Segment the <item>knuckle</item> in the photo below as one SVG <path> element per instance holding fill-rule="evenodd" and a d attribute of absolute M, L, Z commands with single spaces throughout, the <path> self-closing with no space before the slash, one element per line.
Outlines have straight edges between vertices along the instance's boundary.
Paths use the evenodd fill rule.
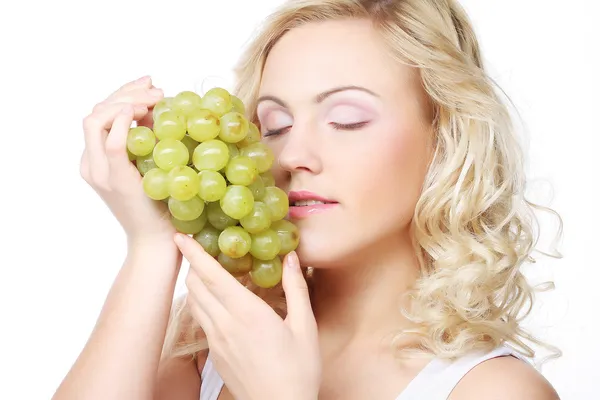
<path fill-rule="evenodd" d="M 107 104 L 106 100 L 95 105 L 92 110 L 92 114 L 96 113 L 101 112 L 106 108 Z"/>
<path fill-rule="evenodd" d="M 208 290 L 212 290 L 215 286 L 215 283 L 213 279 L 206 277 L 205 277 L 201 279 Z"/>
<path fill-rule="evenodd" d="M 127 93 L 116 93 L 112 103 L 116 106 L 115 107 L 121 108 L 126 105 L 132 104 L 133 102 L 133 98 Z"/>
<path fill-rule="evenodd" d="M 99 125 L 99 121 L 97 115 L 92 113 L 84 118 L 82 123 L 84 131 L 90 131 L 96 129 Z"/>

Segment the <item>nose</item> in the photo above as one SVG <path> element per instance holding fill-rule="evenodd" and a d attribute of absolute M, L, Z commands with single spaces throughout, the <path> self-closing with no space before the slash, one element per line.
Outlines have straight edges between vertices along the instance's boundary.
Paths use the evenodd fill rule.
<path fill-rule="evenodd" d="M 278 157 L 279 166 L 284 170 L 290 173 L 303 171 L 318 174 L 322 169 L 322 160 L 320 156 L 319 143 L 317 130 L 312 127 L 310 123 L 300 123 L 296 122 L 285 135 L 282 139 Z"/>

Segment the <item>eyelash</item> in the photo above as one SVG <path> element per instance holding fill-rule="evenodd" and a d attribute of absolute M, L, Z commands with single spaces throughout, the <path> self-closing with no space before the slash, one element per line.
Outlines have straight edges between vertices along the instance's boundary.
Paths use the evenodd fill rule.
<path fill-rule="evenodd" d="M 367 125 L 370 121 L 364 121 L 356 123 L 348 124 L 339 124 L 333 122 L 329 124 L 336 130 L 356 130 L 361 128 Z M 283 133 L 283 132 L 288 129 L 292 127 L 290 126 L 285 127 L 265 132 L 263 136 L 266 137 Z"/>

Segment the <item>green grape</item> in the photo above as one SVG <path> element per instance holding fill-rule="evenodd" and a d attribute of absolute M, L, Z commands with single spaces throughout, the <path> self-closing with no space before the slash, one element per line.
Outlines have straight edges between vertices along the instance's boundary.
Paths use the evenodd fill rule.
<path fill-rule="evenodd" d="M 216 258 L 219 255 L 220 251 L 218 243 L 218 239 L 221 231 L 215 228 L 209 224 L 206 224 L 202 230 L 194 235 L 194 239 L 202 246 L 207 253 Z"/>
<path fill-rule="evenodd" d="M 240 114 L 245 115 L 245 106 L 239 97 L 238 97 L 234 95 L 230 95 L 231 100 L 232 104 L 232 108 L 231 111 L 234 111 L 240 113 Z"/>
<path fill-rule="evenodd" d="M 165 110 L 154 120 L 154 130 L 156 137 L 160 140 L 168 139 L 181 140 L 185 137 L 186 131 L 186 124 L 185 117 L 172 110 Z"/>
<path fill-rule="evenodd" d="M 297 248 L 299 244 L 300 237 L 298 228 L 291 222 L 287 220 L 283 219 L 282 220 L 276 221 L 272 223 L 270 228 L 275 231 L 280 240 L 281 244 L 281 248 L 278 254 L 281 256 L 283 256 L 289 253 Z"/>
<path fill-rule="evenodd" d="M 265 185 L 263 180 L 261 176 L 259 176 L 249 185 L 246 186 L 252 191 L 255 201 L 260 201 L 264 197 L 265 191 Z"/>
<path fill-rule="evenodd" d="M 200 107 L 201 101 L 201 96 L 191 91 L 184 91 L 177 94 L 173 99 L 172 104 L 172 108 L 182 115 L 187 116 L 192 112 Z"/>
<path fill-rule="evenodd" d="M 262 200 L 268 207 L 271 213 L 271 221 L 277 221 L 283 219 L 287 214 L 289 210 L 289 200 L 286 193 L 283 190 L 276 186 L 265 186 L 265 192 L 264 196 Z"/>
<path fill-rule="evenodd" d="M 137 156 L 129 151 L 129 149 L 126 149 L 129 161 L 135 161 L 137 157 Z"/>
<path fill-rule="evenodd" d="M 252 269 L 249 274 L 253 283 L 262 288 L 271 288 L 277 285 L 281 281 L 283 272 L 282 263 L 281 259 L 278 256 L 270 260 L 265 260 L 253 259 L 253 264 Z"/>
<path fill-rule="evenodd" d="M 154 160 L 157 166 L 165 171 L 169 171 L 176 166 L 186 166 L 189 161 L 189 153 L 187 147 L 180 141 L 173 139 L 165 139 L 158 142 L 154 148 L 153 155 Z"/>
<path fill-rule="evenodd" d="M 136 156 L 144 156 L 152 153 L 156 143 L 156 137 L 154 133 L 150 128 L 143 126 L 136 126 L 138 127 L 130 128 L 126 140 L 126 147 L 129 152 Z"/>
<path fill-rule="evenodd" d="M 236 144 L 231 143 L 227 143 L 229 151 L 230 159 L 239 156 L 240 152 L 238 146 L 237 148 Z"/>
<path fill-rule="evenodd" d="M 259 173 L 263 173 L 269 171 L 273 165 L 274 159 L 274 155 L 271 149 L 265 144 L 261 142 L 256 142 L 249 145 L 240 149 L 240 154 L 252 158 L 256 162 L 258 169 Z"/>
<path fill-rule="evenodd" d="M 207 213 L 203 212 L 200 217 L 190 221 L 183 221 L 179 220 L 172 216 L 171 221 L 176 230 L 181 233 L 194 235 L 202 231 L 206 224 L 207 220 Z"/>
<path fill-rule="evenodd" d="M 196 109 L 187 116 L 187 130 L 189 135 L 195 140 L 199 142 L 203 142 L 209 140 L 214 139 L 219 135 L 220 129 L 220 122 L 219 117 L 209 110 L 205 109 Z"/>
<path fill-rule="evenodd" d="M 254 199 L 251 191 L 247 187 L 239 185 L 231 185 L 227 187 L 224 197 L 220 201 L 220 205 L 223 212 L 232 218 L 239 220 L 241 218 L 247 215 L 252 211 L 254 203 Z"/>
<path fill-rule="evenodd" d="M 200 186 L 198 196 L 204 200 L 208 202 L 214 202 L 220 200 L 224 196 L 227 186 L 226 180 L 219 172 L 208 170 L 203 170 L 198 174 L 200 179 Z"/>
<path fill-rule="evenodd" d="M 251 213 L 240 219 L 240 224 L 247 232 L 252 233 L 258 233 L 265 230 L 269 228 L 271 224 L 270 212 L 268 208 L 264 203 L 255 200 L 252 212 Z"/>
<path fill-rule="evenodd" d="M 157 102 L 152 111 L 153 115 L 153 121 L 157 121 L 156 120 L 161 113 L 165 111 L 172 110 L 173 98 L 174 97 L 162 97 L 164 98 Z"/>
<path fill-rule="evenodd" d="M 188 150 L 189 157 L 188 164 L 188 165 L 192 164 L 193 157 L 193 153 L 195 149 L 198 145 L 199 143 L 186 134 L 181 141 L 184 144 Z"/>
<path fill-rule="evenodd" d="M 154 161 L 153 154 L 151 153 L 145 156 L 139 156 L 135 159 L 136 163 L 136 167 L 142 176 L 144 176 L 150 169 L 157 168 L 157 167 Z"/>
<path fill-rule="evenodd" d="M 229 160 L 229 151 L 227 144 L 217 139 L 213 139 L 200 143 L 193 152 L 193 163 L 198 171 L 207 170 L 219 171 L 226 166 Z"/>
<path fill-rule="evenodd" d="M 223 88 L 215 87 L 206 92 L 202 98 L 200 107 L 204 109 L 208 109 L 214 113 L 219 117 L 230 111 L 233 105 L 232 104 L 231 96 L 229 92 Z"/>
<path fill-rule="evenodd" d="M 190 221 L 198 218 L 203 213 L 205 206 L 204 201 L 197 196 L 195 196 L 190 199 L 185 201 L 181 201 L 171 196 L 168 201 L 168 207 L 170 212 L 172 216 L 179 220 L 184 221 Z"/>
<path fill-rule="evenodd" d="M 236 143 L 244 139 L 248 132 L 248 122 L 245 117 L 241 114 L 236 112 L 229 112 L 221 117 L 220 120 L 221 129 L 219 134 L 219 138 L 225 142 L 230 143 Z"/>
<path fill-rule="evenodd" d="M 222 267 L 235 277 L 240 277 L 250 272 L 252 268 L 253 263 L 253 259 L 251 255 L 247 254 L 239 258 L 234 258 L 230 257 L 223 253 L 220 253 L 217 258 L 218 262 L 222 265 Z"/>
<path fill-rule="evenodd" d="M 218 230 L 222 231 L 228 227 L 237 225 L 238 221 L 237 219 L 231 217 L 224 213 L 220 206 L 219 202 L 211 202 L 206 206 L 207 213 L 207 217 L 210 224 Z"/>
<path fill-rule="evenodd" d="M 258 172 L 256 164 L 250 157 L 239 156 L 234 158 L 231 158 L 225 169 L 226 178 L 231 184 L 247 186 L 255 181 L 258 176 Z"/>
<path fill-rule="evenodd" d="M 251 235 L 251 243 L 250 252 L 254 258 L 262 260 L 269 260 L 275 258 L 279 253 L 281 249 L 281 242 L 276 232 L 271 229 L 267 229 Z"/>
<path fill-rule="evenodd" d="M 265 187 L 274 186 L 276 186 L 275 180 L 273 175 L 271 171 L 268 171 L 260 174 Z"/>
<path fill-rule="evenodd" d="M 169 173 L 169 195 L 177 200 L 182 201 L 189 200 L 198 195 L 200 184 L 200 179 L 197 172 L 189 166 L 175 166 Z"/>
<path fill-rule="evenodd" d="M 231 258 L 238 258 L 244 256 L 250 251 L 251 243 L 251 239 L 250 234 L 241 227 L 237 226 L 231 226 L 223 230 L 219 236 L 218 242 L 220 251 Z"/>
<path fill-rule="evenodd" d="M 246 137 L 242 140 L 236 144 L 239 148 L 246 147 L 253 143 L 259 142 L 261 139 L 261 135 L 257 125 L 250 121 L 248 121 L 248 131 Z"/>
<path fill-rule="evenodd" d="M 142 184 L 143 190 L 148 197 L 154 200 L 161 200 L 165 199 L 169 197 L 169 193 L 168 189 L 169 185 L 169 180 L 168 173 L 163 170 L 159 168 L 153 168 L 146 172 L 146 173 L 142 179 Z"/>

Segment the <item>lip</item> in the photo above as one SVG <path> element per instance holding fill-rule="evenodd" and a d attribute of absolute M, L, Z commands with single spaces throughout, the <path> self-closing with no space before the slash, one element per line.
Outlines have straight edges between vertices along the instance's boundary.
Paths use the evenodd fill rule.
<path fill-rule="evenodd" d="M 335 200 L 325 198 L 314 193 L 306 190 L 302 190 L 300 191 L 290 191 L 288 194 L 290 205 L 297 201 L 309 200 L 313 200 L 320 201 L 325 203 L 329 203 L 338 204 Z"/>
<path fill-rule="evenodd" d="M 312 215 L 322 213 L 330 210 L 340 204 L 334 200 L 328 199 L 318 195 L 309 191 L 290 191 L 288 194 L 290 204 L 288 216 L 292 219 L 300 219 L 308 217 Z M 302 201 L 304 200 L 314 200 L 322 202 L 326 204 L 318 204 L 303 206 L 293 206 L 292 204 L 297 201 Z"/>

